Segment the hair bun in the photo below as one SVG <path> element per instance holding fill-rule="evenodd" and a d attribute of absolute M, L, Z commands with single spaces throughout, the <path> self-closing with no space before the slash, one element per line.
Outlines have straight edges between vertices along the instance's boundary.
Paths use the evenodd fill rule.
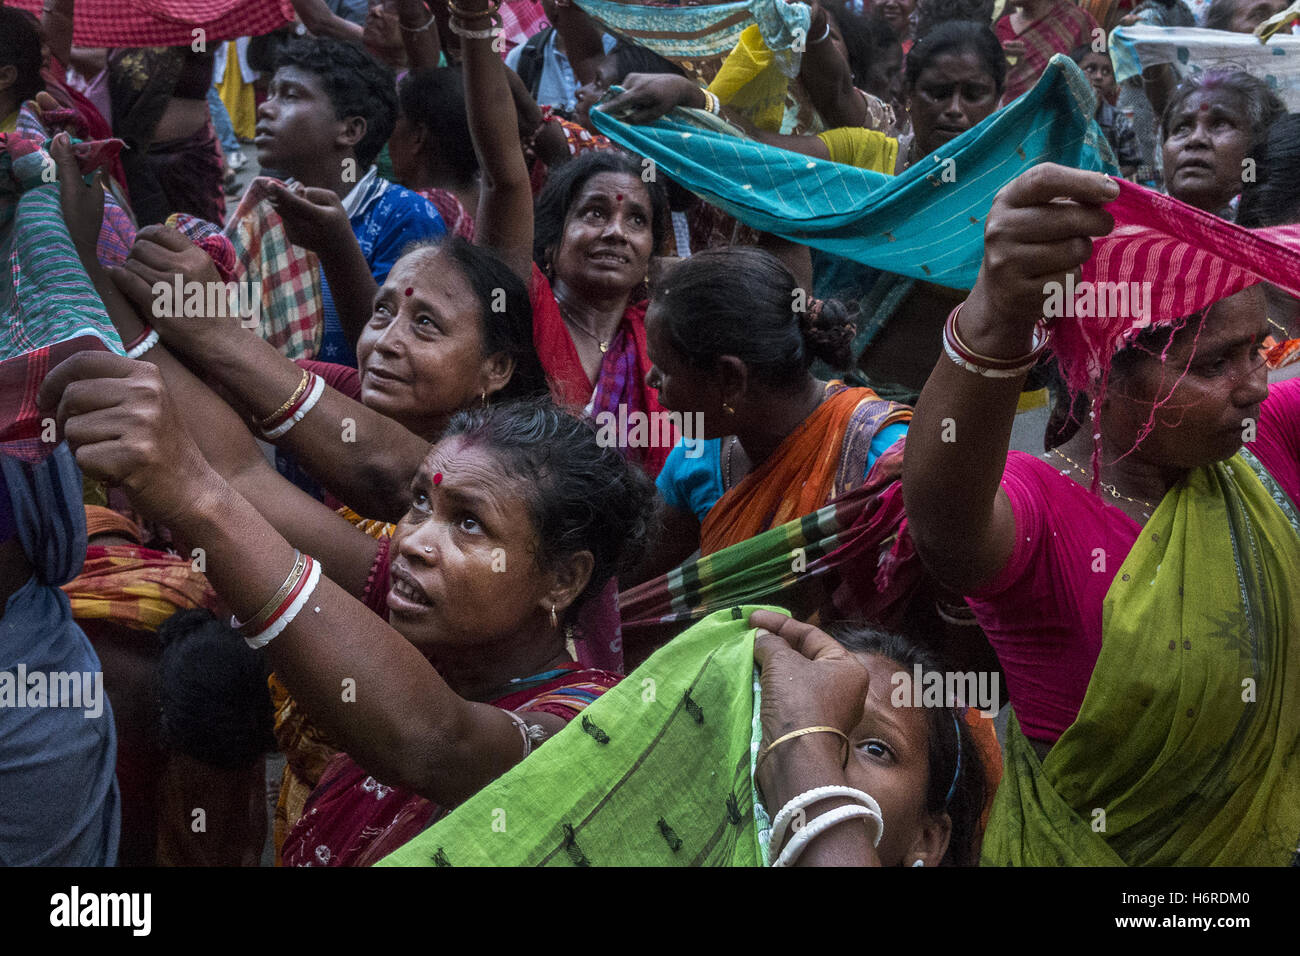
<path fill-rule="evenodd" d="M 857 327 L 850 312 L 839 300 L 832 299 L 826 300 L 814 299 L 806 312 L 800 318 L 800 329 L 809 353 L 836 370 L 846 370 L 853 362 L 851 347 L 857 332 Z"/>

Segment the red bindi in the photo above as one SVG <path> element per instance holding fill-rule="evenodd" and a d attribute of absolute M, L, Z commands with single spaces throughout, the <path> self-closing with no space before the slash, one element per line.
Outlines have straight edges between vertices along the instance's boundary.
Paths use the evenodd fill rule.
<path fill-rule="evenodd" d="M 1202 102 L 1200 106 L 1200 111 L 1207 111 L 1210 105 L 1206 102 Z"/>
<path fill-rule="evenodd" d="M 439 472 L 434 474 L 432 478 L 434 485 L 440 485 L 443 479 L 443 475 Z"/>
<path fill-rule="evenodd" d="M 622 202 L 624 198 L 622 194 L 616 194 L 616 201 L 621 202 Z"/>
<path fill-rule="evenodd" d="M 408 298 L 413 295 L 413 288 L 408 286 L 405 290 L 405 294 Z"/>

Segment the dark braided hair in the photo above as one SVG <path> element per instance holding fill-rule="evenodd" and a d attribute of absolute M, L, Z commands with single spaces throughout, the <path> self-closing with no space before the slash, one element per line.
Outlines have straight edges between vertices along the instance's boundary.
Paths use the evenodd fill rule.
<path fill-rule="evenodd" d="M 640 468 L 628 462 L 617 448 L 602 446 L 593 423 L 569 414 L 546 399 L 503 403 L 459 412 L 448 422 L 442 440 L 458 437 L 472 443 L 480 443 L 498 458 L 507 476 L 523 480 L 528 507 L 539 544 L 537 564 L 545 569 L 562 556 L 586 550 L 594 556 L 591 578 L 575 606 L 599 592 L 612 576 L 634 568 L 646 548 L 655 511 L 655 486 Z"/>
<path fill-rule="evenodd" d="M 736 246 L 704 250 L 673 266 L 653 291 L 651 305 L 662 319 L 674 349 L 691 365 L 711 370 L 721 356 L 730 355 L 741 359 L 757 382 L 779 390 L 799 389 L 815 358 L 837 369 L 851 365 L 851 346 L 856 329 L 845 306 L 837 300 L 812 301 L 780 259 L 770 253 L 754 247 Z"/>

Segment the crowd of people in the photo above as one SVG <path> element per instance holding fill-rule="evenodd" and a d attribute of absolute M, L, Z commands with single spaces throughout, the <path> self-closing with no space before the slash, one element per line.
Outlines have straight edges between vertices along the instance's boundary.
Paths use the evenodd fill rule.
<path fill-rule="evenodd" d="M 243 0 L 218 23 L 156 20 L 133 0 L 47 0 L 40 14 L 0 4 L 0 245 L 11 267 L 0 294 L 0 595 L 0 863 L 78 865 L 670 864 L 793 865 L 1295 865 L 1300 855 L 1300 323 L 1300 72 L 1286 69 L 1300 8 L 1283 0 L 832 0 L 592 6 L 578 0 Z M 1235 33 L 1276 48 L 1276 69 L 1197 59 Z M 1165 30 L 1186 56 L 1159 57 Z M 268 807 L 268 759 L 280 793 Z"/>

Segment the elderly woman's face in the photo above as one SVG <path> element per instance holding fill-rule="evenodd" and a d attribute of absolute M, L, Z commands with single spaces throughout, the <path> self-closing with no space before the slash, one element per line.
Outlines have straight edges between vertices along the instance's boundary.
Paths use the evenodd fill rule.
<path fill-rule="evenodd" d="M 845 773 L 849 785 L 869 793 L 879 803 L 885 826 L 883 838 L 877 849 L 882 866 L 911 866 L 922 856 L 926 866 L 937 866 L 946 851 L 951 829 L 946 813 L 933 819 L 924 808 L 929 781 L 929 716 L 923 708 L 894 706 L 891 700 L 894 674 L 904 669 L 898 663 L 878 654 L 856 653 L 855 657 L 870 671 L 870 684 L 861 719 L 849 736 L 852 747 Z M 924 835 L 927 827 L 932 831 L 928 840 Z"/>
<path fill-rule="evenodd" d="M 408 429 L 433 441 L 451 413 L 478 403 L 485 392 L 495 390 L 490 373 L 492 360 L 483 354 L 482 321 L 477 298 L 461 271 L 435 249 L 419 249 L 399 259 L 378 291 L 372 315 L 356 344 L 363 404 L 403 424 Z"/>
<path fill-rule="evenodd" d="M 997 108 L 999 96 L 994 80 L 976 53 L 969 51 L 943 53 L 934 57 L 920 73 L 908 97 L 908 108 L 916 138 L 917 149 L 924 156 L 976 125 Z"/>
<path fill-rule="evenodd" d="M 1136 446 L 1141 458 L 1160 467 L 1190 469 L 1226 459 L 1237 453 L 1258 422 L 1261 402 L 1268 396 L 1267 370 L 1258 349 L 1269 332 L 1263 288 L 1255 286 L 1213 305 L 1199 330 L 1187 327 L 1176 336 L 1163 363 L 1153 356 L 1145 357 L 1123 376 L 1112 376 L 1106 400 L 1106 418 L 1128 434 L 1111 450 L 1118 455 L 1135 439 L 1150 418 L 1152 406 L 1159 403 L 1153 431 Z"/>
<path fill-rule="evenodd" d="M 463 649 L 490 644 L 524 633 L 548 614 L 545 597 L 549 590 L 549 578 L 536 563 L 537 534 L 527 505 L 525 480 L 505 473 L 497 456 L 481 443 L 472 443 L 457 435 L 434 446 L 412 482 L 412 505 L 394 532 L 388 603 L 391 625 L 427 654 L 436 657 L 439 649 Z"/>
<path fill-rule="evenodd" d="M 652 205 L 648 190 L 639 177 L 623 173 L 605 172 L 589 177 L 569 206 L 560 245 L 553 257 L 554 274 L 568 285 L 590 295 L 627 295 L 645 280 L 653 250 Z"/>
<path fill-rule="evenodd" d="M 1237 0 L 1231 22 L 1228 28 L 1231 32 L 1252 33 L 1258 25 L 1275 14 L 1280 12 L 1288 6 L 1288 0 Z"/>
<path fill-rule="evenodd" d="M 1218 214 L 1241 190 L 1243 166 L 1250 144 L 1250 131 L 1246 105 L 1238 95 L 1222 90 L 1196 91 L 1185 98 L 1170 117 L 1163 146 L 1164 175 L 1169 194 L 1202 210 Z"/>

